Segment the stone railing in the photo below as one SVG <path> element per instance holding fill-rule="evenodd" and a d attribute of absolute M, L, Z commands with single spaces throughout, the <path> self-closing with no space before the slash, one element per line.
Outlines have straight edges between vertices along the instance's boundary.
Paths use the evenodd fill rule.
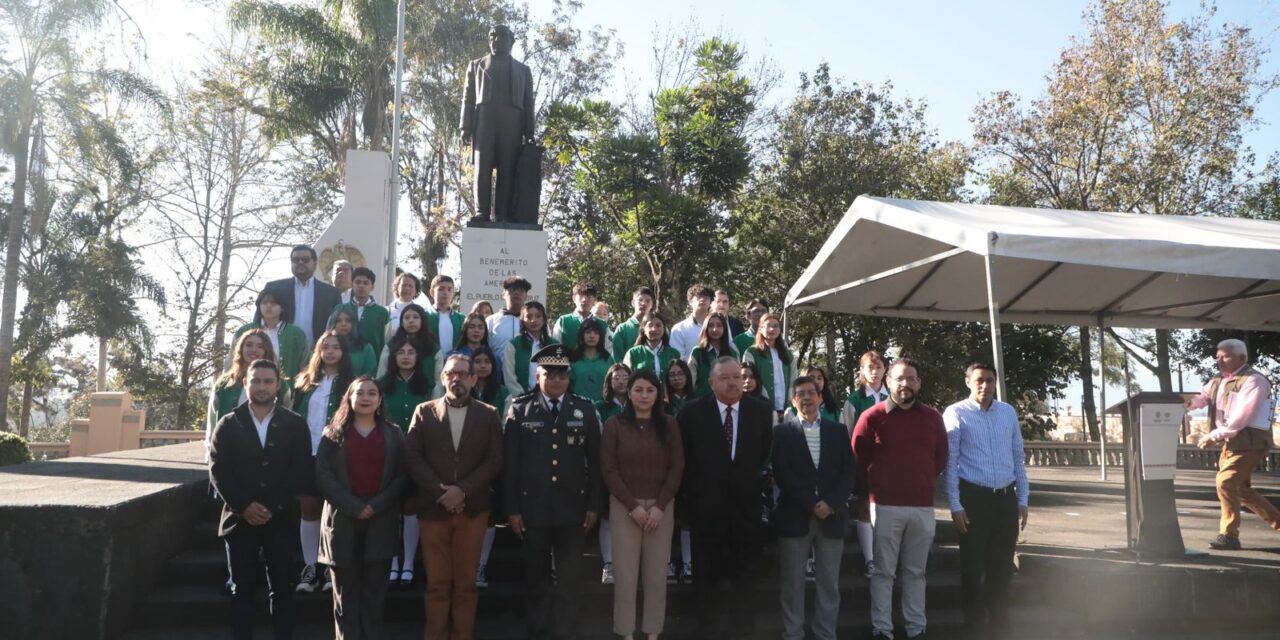
<path fill-rule="evenodd" d="M 193 431 L 185 430 L 181 431 L 157 430 L 155 431 L 144 431 L 139 434 L 140 448 L 145 448 L 178 444 L 196 441 L 203 441 L 205 437 L 205 431 Z"/>
<path fill-rule="evenodd" d="M 1027 441 L 1024 445 L 1025 461 L 1028 466 L 1099 466 L 1101 452 L 1098 443 Z M 1221 448 L 1200 449 L 1193 445 L 1178 445 L 1177 469 L 1216 470 Z M 1106 452 L 1108 465 L 1119 467 L 1123 462 L 1123 442 L 1108 442 Z M 1280 450 L 1273 449 L 1257 468 L 1258 471 L 1274 473 L 1280 470 Z"/>
<path fill-rule="evenodd" d="M 29 443 L 28 446 L 34 461 L 52 460 L 69 457 L 70 443 Z"/>

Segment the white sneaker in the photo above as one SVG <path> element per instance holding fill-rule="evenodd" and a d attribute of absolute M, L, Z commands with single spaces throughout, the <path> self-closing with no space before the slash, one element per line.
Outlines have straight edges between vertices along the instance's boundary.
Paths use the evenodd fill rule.
<path fill-rule="evenodd" d="M 300 575 L 298 583 L 295 590 L 298 593 L 313 593 L 317 587 L 317 571 L 315 565 L 306 565 L 303 569 Z"/>
<path fill-rule="evenodd" d="M 613 572 L 612 563 L 604 563 L 602 571 L 601 583 L 605 585 L 613 585 L 615 581 Z"/>
<path fill-rule="evenodd" d="M 692 584 L 693 580 L 692 562 L 687 562 L 683 563 L 682 570 L 682 580 L 687 584 Z"/>
<path fill-rule="evenodd" d="M 482 564 L 478 568 L 475 582 L 476 588 L 487 588 L 489 584 L 486 573 L 486 565 Z"/>
<path fill-rule="evenodd" d="M 668 584 L 677 584 L 677 576 L 675 564 L 674 562 L 669 562 L 667 566 L 666 580 Z"/>
<path fill-rule="evenodd" d="M 326 566 L 323 571 L 323 583 L 321 588 L 323 592 L 331 592 L 333 587 L 332 580 L 332 572 L 330 568 Z"/>

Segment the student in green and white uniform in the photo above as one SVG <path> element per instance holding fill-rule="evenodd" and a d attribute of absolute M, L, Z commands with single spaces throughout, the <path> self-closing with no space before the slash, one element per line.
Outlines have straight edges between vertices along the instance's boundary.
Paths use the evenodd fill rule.
<path fill-rule="evenodd" d="M 747 314 L 749 325 L 748 330 L 733 336 L 733 344 L 740 354 L 745 354 L 746 350 L 754 345 L 755 337 L 761 318 L 770 311 L 767 303 L 762 299 L 757 298 L 752 300 L 747 307 Z"/>
<path fill-rule="evenodd" d="M 319 337 L 307 366 L 298 376 L 293 399 L 293 410 L 304 418 L 310 432 L 312 456 L 315 456 L 326 426 L 331 422 L 345 392 L 355 378 L 352 372 L 349 342 L 330 329 Z M 316 566 L 320 541 L 320 522 L 322 502 L 313 477 L 304 482 L 299 501 L 301 508 L 300 537 L 304 568 L 296 589 L 301 592 L 312 592 L 321 586 L 321 574 Z M 329 577 L 326 570 L 323 580 L 328 581 Z"/>
<path fill-rule="evenodd" d="M 438 379 L 436 364 L 439 354 L 436 348 L 437 343 L 428 326 L 428 313 L 424 308 L 416 304 L 409 304 L 401 310 L 399 327 L 391 336 L 390 341 L 406 337 L 415 341 L 424 355 L 422 362 L 423 373 L 433 381 Z M 377 363 L 377 373 L 380 380 L 387 372 L 392 366 L 389 349 L 384 347 Z"/>
<path fill-rule="evenodd" d="M 606 331 L 602 322 L 593 318 L 588 318 L 576 332 L 577 336 L 576 348 L 571 352 L 570 379 L 571 383 L 570 392 L 589 399 L 594 403 L 599 403 L 602 397 L 605 376 L 611 363 L 608 353 L 604 349 Z"/>
<path fill-rule="evenodd" d="M 292 387 L 292 382 L 302 368 L 309 353 L 305 332 L 299 327 L 285 321 L 282 317 L 283 307 L 272 291 L 265 290 L 259 294 L 256 305 L 262 320 L 248 323 L 237 330 L 232 339 L 232 345 L 237 344 L 243 334 L 252 329 L 261 329 L 266 333 L 277 356 L 282 378 L 282 398 Z"/>
<path fill-rule="evenodd" d="M 888 398 L 888 390 L 884 382 L 884 375 L 887 368 L 885 358 L 876 350 L 869 350 L 860 357 L 856 383 L 845 402 L 841 414 L 841 420 L 851 435 L 861 414 L 876 404 Z M 869 576 L 874 572 L 872 547 L 873 529 L 870 517 L 869 499 L 865 491 L 859 491 L 851 511 L 855 518 L 857 535 L 864 559 L 864 573 Z"/>
<path fill-rule="evenodd" d="M 456 288 L 453 279 L 446 275 L 437 275 L 432 280 L 428 293 L 433 303 L 433 308 L 428 310 L 428 327 L 437 340 L 438 348 L 437 353 L 452 354 L 463 342 L 463 327 L 465 319 L 464 315 L 452 309 Z M 442 372 L 443 362 L 442 357 L 437 365 Z M 435 375 L 432 380 L 439 381 L 439 376 Z"/>
<path fill-rule="evenodd" d="M 275 361 L 276 356 L 272 345 L 265 331 L 255 328 L 248 328 L 238 332 L 230 367 L 217 379 L 211 390 L 206 419 L 205 443 L 208 448 L 213 428 L 221 418 L 247 400 L 244 383 L 248 367 L 254 360 L 265 359 Z"/>
<path fill-rule="evenodd" d="M 720 357 L 729 356 L 740 360 L 740 354 L 729 339 L 727 319 L 724 315 L 712 312 L 703 322 L 698 344 L 693 350 L 688 360 L 693 382 L 692 397 L 701 397 L 711 392 L 709 380 L 713 364 Z"/>
<path fill-rule="evenodd" d="M 501 416 L 506 416 L 509 405 L 509 398 L 506 386 L 502 384 L 497 360 L 487 343 L 482 345 L 478 345 L 468 354 L 472 360 L 476 381 L 471 391 L 472 397 L 496 408 Z M 477 588 L 486 588 L 488 585 L 486 569 L 496 534 L 495 524 L 502 519 L 501 494 L 498 490 L 502 483 L 494 483 L 491 496 L 490 524 L 486 529 L 482 544 L 480 562 L 477 569 L 476 584 Z M 480 318 L 483 325 L 483 317 L 478 312 L 469 315 Z"/>
<path fill-rule="evenodd" d="M 666 412 L 672 416 L 677 416 L 684 405 L 695 397 L 692 391 L 692 374 L 689 367 L 684 361 L 674 360 L 670 364 L 661 379 L 662 385 L 665 392 L 665 400 L 664 405 Z"/>
<path fill-rule="evenodd" d="M 654 306 L 655 296 L 652 290 L 647 287 L 639 287 L 632 294 L 631 303 L 633 310 L 633 315 L 628 319 L 615 328 L 612 340 L 612 357 L 615 362 L 621 362 L 630 348 L 636 344 L 640 335 L 640 320 L 651 312 Z"/>
<path fill-rule="evenodd" d="M 644 369 L 653 369 L 660 378 L 671 362 L 680 359 L 680 352 L 669 345 L 668 325 L 664 318 L 656 312 L 652 312 L 641 321 L 641 334 L 637 339 L 637 343 L 627 351 L 622 361 L 633 371 Z"/>
<path fill-rule="evenodd" d="M 547 328 L 545 307 L 538 301 L 524 302 L 521 312 L 521 329 L 519 334 L 506 342 L 501 360 L 503 369 L 503 378 L 511 398 L 525 394 L 536 385 L 536 365 L 531 360 L 531 355 L 544 347 L 558 342 L 551 337 Z"/>
<path fill-rule="evenodd" d="M 622 410 L 625 406 L 627 391 L 631 373 L 631 369 L 623 363 L 616 363 L 609 367 L 606 373 L 602 391 L 602 398 L 597 404 L 598 413 L 602 424 L 610 418 L 621 414 Z"/>
<path fill-rule="evenodd" d="M 483 349 L 491 350 L 487 325 L 485 317 L 479 312 L 471 312 L 465 317 L 461 326 L 462 333 L 458 343 L 454 350 L 448 354 L 459 353 L 470 356 Z"/>
<path fill-rule="evenodd" d="M 388 309 L 376 303 L 372 297 L 372 293 L 376 279 L 374 272 L 366 267 L 358 267 L 353 270 L 350 301 L 337 308 L 347 307 L 355 313 L 357 320 L 357 332 L 363 342 L 369 345 L 375 359 L 385 346 L 386 332 L 390 317 Z M 373 368 L 366 375 L 373 376 Z M 357 367 L 357 376 L 362 375 Z"/>
<path fill-rule="evenodd" d="M 823 369 L 815 365 L 810 365 L 804 371 L 804 375 L 812 378 L 816 384 L 822 399 L 819 409 L 820 418 L 840 423 L 842 407 L 842 402 L 837 400 L 832 390 L 828 387 L 826 374 Z M 785 416 L 797 416 L 794 406 L 788 406 L 785 412 Z"/>
<path fill-rule="evenodd" d="M 334 311 L 330 319 L 328 326 L 334 333 L 348 342 L 352 369 L 354 377 L 367 376 L 372 378 L 376 375 L 378 362 L 377 355 L 374 351 L 372 345 L 367 342 L 360 333 L 355 309 L 347 305 L 340 305 Z"/>
<path fill-rule="evenodd" d="M 387 344 L 392 354 L 393 367 L 379 382 L 383 392 L 383 407 L 387 420 L 406 433 L 418 405 L 431 399 L 432 381 L 423 373 L 421 365 L 422 357 L 414 340 L 408 337 L 402 337 Z M 402 513 L 402 552 L 392 559 L 389 579 L 392 584 L 408 585 L 412 583 L 414 562 L 419 542 L 419 526 L 416 513 L 411 511 Z M 410 495 L 406 495 L 406 502 L 397 507 L 411 506 Z"/>
<path fill-rule="evenodd" d="M 755 343 L 743 353 L 742 360 L 755 365 L 759 373 L 759 384 L 761 392 L 773 407 L 778 416 L 785 410 L 789 395 L 790 384 L 797 377 L 796 364 L 781 335 L 781 318 L 772 314 L 767 314 L 762 317 L 756 335 Z"/>
<path fill-rule="evenodd" d="M 572 292 L 572 297 L 575 307 L 573 312 L 559 317 L 551 327 L 551 336 L 562 344 L 572 348 L 578 344 L 578 330 L 587 320 L 595 320 L 592 314 L 592 310 L 596 303 L 597 291 L 596 287 L 588 282 L 580 282 L 574 285 Z M 598 347 L 608 358 L 611 345 L 605 341 Z M 605 336 L 608 331 L 605 324 Z"/>

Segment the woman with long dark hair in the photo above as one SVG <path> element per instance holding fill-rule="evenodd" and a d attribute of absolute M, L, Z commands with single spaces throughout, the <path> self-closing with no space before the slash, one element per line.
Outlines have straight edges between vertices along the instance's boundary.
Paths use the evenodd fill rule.
<path fill-rule="evenodd" d="M 471 395 L 475 399 L 495 407 L 500 416 L 505 416 L 509 397 L 507 389 L 501 382 L 496 358 L 488 345 L 485 344 L 475 349 L 471 356 L 476 382 L 472 388 Z M 476 586 L 483 589 L 488 587 L 487 566 L 496 534 L 495 523 L 500 520 L 501 506 L 500 482 L 494 482 L 491 486 L 491 521 L 486 530 L 482 544 L 480 562 L 477 569 Z"/>
<path fill-rule="evenodd" d="M 743 387 L 744 395 L 755 397 L 767 401 L 763 394 L 760 384 L 760 375 L 758 367 L 753 362 L 742 362 Z"/>
<path fill-rule="evenodd" d="M 538 301 L 529 301 L 524 304 L 521 313 L 521 332 L 507 342 L 501 357 L 504 381 L 512 398 L 527 392 L 536 386 L 536 365 L 531 363 L 532 354 L 546 346 L 558 343 L 551 336 L 547 327 L 545 307 Z"/>
<path fill-rule="evenodd" d="M 625 354 L 621 361 L 634 372 L 644 369 L 652 369 L 660 378 L 672 361 L 680 359 L 681 353 L 669 345 L 670 335 L 668 324 L 663 316 L 656 312 L 651 312 L 639 321 L 640 330 L 635 343 Z"/>
<path fill-rule="evenodd" d="M 360 334 L 358 317 L 354 308 L 346 305 L 341 305 L 335 309 L 328 322 L 328 329 L 347 341 L 351 357 L 353 375 L 373 377 L 377 370 L 377 356 L 370 342 Z"/>
<path fill-rule="evenodd" d="M 319 557 L 332 571 L 335 639 L 380 639 L 391 559 L 397 554 L 400 538 L 400 500 L 408 479 L 404 461 L 405 441 L 403 432 L 384 417 L 381 390 L 372 378 L 360 375 L 347 387 L 331 423 L 326 426 L 316 457 L 315 483 L 324 499 L 323 528 Z"/>
<path fill-rule="evenodd" d="M 388 369 L 392 367 L 389 343 L 401 338 L 408 338 L 414 341 L 419 350 L 423 354 L 421 367 L 425 376 L 434 381 L 439 378 L 436 368 L 438 357 L 437 343 L 430 329 L 426 310 L 418 304 L 408 304 L 400 312 L 400 324 L 380 354 L 377 369 L 377 377 L 381 378 L 385 376 Z"/>
<path fill-rule="evenodd" d="M 653 640 L 664 630 L 668 564 L 674 527 L 674 499 L 683 474 L 684 457 L 680 432 L 675 419 L 665 413 L 660 381 L 652 369 L 641 369 L 629 378 L 626 403 L 622 413 L 605 422 L 601 448 L 601 471 L 610 493 L 610 514 L 614 569 L 614 633 L 631 639 L 636 630 L 636 598 L 638 585 L 643 581 L 644 613 L 639 630 Z"/>
<path fill-rule="evenodd" d="M 316 456 L 326 426 L 330 423 L 341 404 L 341 396 L 355 377 L 352 372 L 348 341 L 340 337 L 331 329 L 321 335 L 315 346 L 307 367 L 299 376 L 293 400 L 293 410 L 304 418 L 311 432 L 312 455 Z M 304 566 L 296 591 L 310 593 L 319 588 L 327 591 L 331 586 L 331 575 L 325 571 L 321 577 L 317 562 L 320 539 L 321 499 L 312 477 L 299 497 L 301 511 L 300 536 Z"/>
<path fill-rule="evenodd" d="M 570 377 L 571 381 L 570 392 L 589 399 L 594 403 L 598 403 L 603 397 L 602 393 L 604 377 L 610 366 L 610 357 L 605 348 L 607 331 L 602 322 L 594 318 L 588 318 L 580 322 L 576 332 L 576 345 L 571 355 Z"/>
<path fill-rule="evenodd" d="M 305 363 L 308 352 L 306 336 L 302 329 L 283 317 L 283 306 L 273 291 L 264 290 L 259 293 L 255 305 L 262 319 L 246 324 L 236 331 L 231 343 L 236 344 L 244 333 L 253 329 L 262 329 L 269 339 L 276 356 L 275 360 L 280 369 L 282 381 L 290 384 Z"/>
<path fill-rule="evenodd" d="M 795 363 L 792 355 L 781 335 L 782 322 L 780 316 L 770 313 L 761 318 L 753 345 L 742 356 L 743 362 L 750 362 L 756 366 L 761 393 L 770 403 L 779 417 L 788 404 L 790 385 L 797 375 Z"/>
<path fill-rule="evenodd" d="M 483 347 L 488 348 L 489 336 L 487 324 L 483 315 L 474 312 L 467 315 L 462 324 L 462 335 L 458 345 L 449 355 L 456 353 L 471 356 Z"/>
<path fill-rule="evenodd" d="M 724 356 L 729 356 L 740 360 L 740 355 L 730 338 L 727 318 L 722 314 L 712 312 L 703 322 L 697 345 L 690 354 L 688 364 L 691 371 L 693 383 L 692 397 L 701 397 L 710 393 L 710 378 L 712 366 L 717 359 Z"/>
<path fill-rule="evenodd" d="M 388 347 L 392 352 L 394 368 L 381 379 L 380 384 L 384 395 L 383 405 L 388 421 L 395 425 L 403 432 L 407 432 L 411 420 L 418 405 L 431 399 L 433 384 L 422 371 L 421 364 L 422 356 L 413 340 L 402 337 L 389 343 Z M 401 553 L 393 558 L 389 575 L 390 583 L 398 585 L 410 585 L 414 578 L 414 561 L 419 542 L 419 527 L 416 516 L 417 510 L 412 494 L 413 484 L 409 483 L 406 488 L 403 510 L 402 535 L 403 544 Z"/>
<path fill-rule="evenodd" d="M 615 363 L 607 370 L 602 388 L 602 399 L 597 405 L 598 411 L 602 423 L 615 416 L 620 414 L 625 405 L 626 391 L 632 370 L 627 365 L 620 363 Z"/>
<path fill-rule="evenodd" d="M 693 377 L 689 367 L 685 362 L 677 359 L 672 361 L 662 377 L 662 387 L 664 391 L 664 404 L 668 415 L 676 416 L 685 404 L 693 398 L 692 389 L 692 382 Z"/>

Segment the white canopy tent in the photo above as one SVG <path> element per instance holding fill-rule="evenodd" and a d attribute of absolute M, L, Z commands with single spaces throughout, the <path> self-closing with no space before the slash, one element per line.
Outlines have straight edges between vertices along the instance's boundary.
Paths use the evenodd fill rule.
<path fill-rule="evenodd" d="M 999 323 L 1060 324 L 1144 328 L 1223 328 L 1280 331 L 1280 223 L 1242 219 L 1139 215 L 915 201 L 859 196 L 787 295 L 786 308 L 921 319 L 990 322 L 1001 399 L 1005 397 Z"/>

